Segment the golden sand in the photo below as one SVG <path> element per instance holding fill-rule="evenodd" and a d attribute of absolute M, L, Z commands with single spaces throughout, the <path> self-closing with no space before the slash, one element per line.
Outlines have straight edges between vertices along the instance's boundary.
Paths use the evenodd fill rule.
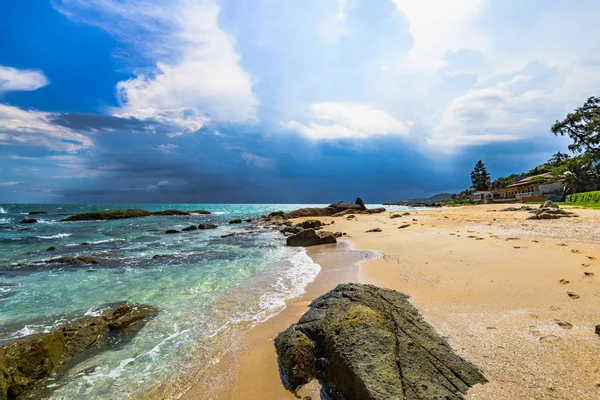
<path fill-rule="evenodd" d="M 408 216 L 391 219 L 393 212 L 376 215 L 358 215 L 352 220 L 341 218 L 318 218 L 325 222 L 336 221 L 331 230 L 349 233 L 349 242 L 357 249 L 371 249 L 380 253 L 380 259 L 362 262 L 358 269 L 353 262 L 369 256 L 368 252 L 341 251 L 342 245 L 311 248 L 308 253 L 324 269 L 304 295 L 289 302 L 287 308 L 277 316 L 253 328 L 222 357 L 221 361 L 183 394 L 183 399 L 296 399 L 281 385 L 273 343 L 275 335 L 299 319 L 311 300 L 343 282 L 355 281 L 374 284 L 407 293 L 426 320 L 443 336 L 460 355 L 479 366 L 490 383 L 472 388 L 466 399 L 600 399 L 600 337 L 593 332 L 600 319 L 600 211 L 574 209 L 578 218 L 544 221 L 527 220 L 528 212 L 499 212 L 507 206 L 473 206 L 414 211 Z M 382 233 L 365 233 L 372 228 L 382 228 Z M 307 393 L 315 399 L 319 394 L 309 388 Z"/>

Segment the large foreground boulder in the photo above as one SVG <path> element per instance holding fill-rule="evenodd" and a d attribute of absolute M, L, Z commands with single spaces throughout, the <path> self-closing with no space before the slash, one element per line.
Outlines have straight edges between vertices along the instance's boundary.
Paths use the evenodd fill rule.
<path fill-rule="evenodd" d="M 317 245 L 338 243 L 333 233 L 324 231 L 316 231 L 313 229 L 306 229 L 294 235 L 287 237 L 286 242 L 287 246 L 291 246 L 300 247 L 300 246 L 307 247 Z"/>
<path fill-rule="evenodd" d="M 276 337 L 275 345 L 286 386 L 292 391 L 318 377 L 323 383 L 325 390 L 331 398 L 348 400 L 391 399 L 403 400 L 458 399 L 473 385 L 487 381 L 477 367 L 455 354 L 446 341 L 437 334 L 432 327 L 425 322 L 404 294 L 370 285 L 354 284 L 343 284 L 312 302 L 309 309 L 298 322 Z"/>
<path fill-rule="evenodd" d="M 157 316 L 157 309 L 151 306 L 126 303 L 114 303 L 97 316 L 85 316 L 65 324 L 48 333 L 35 334 L 21 338 L 14 342 L 0 347 L 0 400 L 15 399 L 34 388 L 37 383 L 50 375 L 57 369 L 63 366 L 75 357 L 81 360 L 87 350 L 103 348 L 109 342 L 118 342 L 118 336 L 122 334 L 129 337 L 141 329 L 147 321 Z"/>

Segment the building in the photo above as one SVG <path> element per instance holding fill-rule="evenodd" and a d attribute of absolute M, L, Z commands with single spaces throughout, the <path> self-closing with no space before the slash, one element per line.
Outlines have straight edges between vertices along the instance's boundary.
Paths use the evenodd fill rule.
<path fill-rule="evenodd" d="M 564 191 L 563 182 L 553 178 L 552 174 L 548 173 L 532 176 L 523 179 L 503 189 L 493 191 L 492 196 L 493 202 L 519 202 L 544 201 L 548 199 L 548 196 L 554 196 L 561 197 Z"/>

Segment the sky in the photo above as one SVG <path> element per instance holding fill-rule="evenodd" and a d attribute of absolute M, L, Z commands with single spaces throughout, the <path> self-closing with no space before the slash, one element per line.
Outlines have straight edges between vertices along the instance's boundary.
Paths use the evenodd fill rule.
<path fill-rule="evenodd" d="M 568 140 L 551 135 L 550 125 L 600 91 L 600 8 L 597 0 L 32 0 L 0 2 L 0 203 L 327 203 L 361 197 L 369 204 L 464 190 L 470 186 L 470 172 L 479 158 L 485 162 L 493 178 L 526 171 L 546 161 L 554 152 L 567 150 Z"/>

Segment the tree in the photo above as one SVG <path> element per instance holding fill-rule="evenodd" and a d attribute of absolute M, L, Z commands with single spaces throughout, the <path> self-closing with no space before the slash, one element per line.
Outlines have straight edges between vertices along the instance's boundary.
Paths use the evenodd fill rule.
<path fill-rule="evenodd" d="M 560 151 L 556 153 L 546 162 L 549 164 L 555 167 L 559 166 L 565 162 L 566 161 L 570 159 L 569 155 L 565 153 L 561 153 Z"/>
<path fill-rule="evenodd" d="M 596 166 L 588 154 L 584 154 L 570 159 L 566 161 L 558 167 L 554 168 L 553 173 L 554 177 L 563 181 L 566 194 L 567 193 L 575 193 L 598 189 L 599 187 L 598 182 L 600 182 L 600 172 L 597 165 Z"/>
<path fill-rule="evenodd" d="M 479 160 L 476 164 L 471 174 L 472 188 L 478 191 L 483 191 L 487 190 L 490 185 L 490 176 L 482 160 Z"/>
<path fill-rule="evenodd" d="M 590 97 L 583 106 L 577 108 L 562 121 L 558 121 L 552 126 L 551 130 L 554 135 L 567 136 L 571 138 L 573 142 L 569 147 L 569 151 L 581 153 L 586 152 L 590 154 L 594 160 L 600 159 L 600 98 L 596 97 Z"/>

